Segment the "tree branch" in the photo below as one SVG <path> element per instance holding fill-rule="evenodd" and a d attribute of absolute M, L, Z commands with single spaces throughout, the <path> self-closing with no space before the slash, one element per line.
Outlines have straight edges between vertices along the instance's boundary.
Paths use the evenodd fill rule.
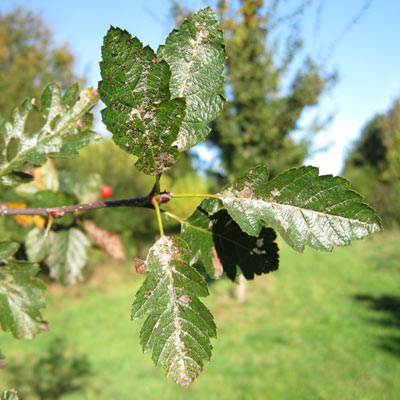
<path fill-rule="evenodd" d="M 168 202 L 172 197 L 172 192 L 162 192 L 158 194 L 153 191 L 147 195 L 135 198 L 117 200 L 101 201 L 75 205 L 45 208 L 8 208 L 3 205 L 0 208 L 0 216 L 11 215 L 11 216 L 20 215 L 40 215 L 45 217 L 60 218 L 67 212 L 87 211 L 89 210 L 113 207 L 135 207 L 154 208 L 152 201 L 154 197 L 159 204 Z"/>

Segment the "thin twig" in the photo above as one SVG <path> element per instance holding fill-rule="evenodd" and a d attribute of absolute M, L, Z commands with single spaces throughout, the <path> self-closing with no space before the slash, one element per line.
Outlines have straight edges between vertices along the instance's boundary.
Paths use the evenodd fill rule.
<path fill-rule="evenodd" d="M 11 215 L 11 216 L 20 215 L 40 215 L 45 217 L 60 218 L 67 212 L 87 211 L 89 210 L 113 207 L 137 207 L 154 208 L 152 200 L 155 194 L 152 190 L 148 195 L 135 198 L 117 200 L 101 201 L 75 205 L 45 208 L 8 208 L 3 205 L 0 209 L 0 216 Z M 156 196 L 159 203 L 167 203 L 172 197 L 172 193 L 168 192 L 163 192 Z"/>

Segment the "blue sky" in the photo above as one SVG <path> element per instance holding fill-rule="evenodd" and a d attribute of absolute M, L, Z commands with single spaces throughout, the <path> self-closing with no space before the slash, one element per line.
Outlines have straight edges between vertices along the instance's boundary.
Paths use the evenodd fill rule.
<path fill-rule="evenodd" d="M 339 38 L 333 52 L 327 62 L 327 67 L 338 72 L 339 80 L 335 87 L 323 98 L 319 110 L 324 114 L 334 113 L 333 122 L 316 138 L 315 147 L 321 148 L 329 145 L 329 148 L 310 157 L 308 163 L 319 166 L 322 173 L 338 174 L 341 169 L 345 151 L 358 136 L 361 128 L 375 113 L 387 111 L 395 97 L 400 96 L 400 25 L 398 21 L 400 13 L 400 0 L 315 0 L 314 5 L 306 13 L 302 27 L 306 44 L 304 54 L 308 53 L 315 56 L 327 53 L 332 44 Z M 111 24 L 125 29 L 145 43 L 156 49 L 173 27 L 169 11 L 169 0 L 135 0 L 129 1 L 83 0 L 24 0 L 20 1 L 8 0 L 0 0 L 0 11 L 5 12 L 17 5 L 22 5 L 40 12 L 46 24 L 52 28 L 56 42 L 67 42 L 77 59 L 77 72 L 89 76 L 89 85 L 96 86 L 100 77 L 99 72 L 100 48 L 103 37 Z M 357 22 L 347 31 L 346 27 L 366 3 L 370 3 L 369 7 Z M 185 2 L 195 9 L 209 5 L 209 1 L 194 0 Z M 320 2 L 322 6 L 318 26 L 315 22 Z M 310 112 L 302 120 L 305 125 L 314 113 Z M 301 2 L 292 0 L 291 5 Z"/>

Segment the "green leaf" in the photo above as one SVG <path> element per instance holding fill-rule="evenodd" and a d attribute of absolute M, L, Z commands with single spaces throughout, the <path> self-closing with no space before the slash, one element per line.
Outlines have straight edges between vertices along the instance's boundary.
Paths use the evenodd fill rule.
<path fill-rule="evenodd" d="M 207 274 L 213 278 L 218 277 L 224 271 L 230 279 L 234 281 L 237 275 L 237 266 L 239 266 L 244 276 L 248 279 L 253 279 L 255 274 L 259 275 L 277 270 L 278 266 L 278 245 L 273 241 L 277 238 L 274 230 L 269 228 L 262 228 L 258 237 L 251 236 L 241 230 L 225 210 L 220 210 L 214 199 L 206 199 L 200 204 L 191 217 L 182 222 L 182 237 L 189 245 L 191 251 L 194 256 L 190 263 L 194 263 L 199 257 L 204 264 Z"/>
<path fill-rule="evenodd" d="M 343 246 L 350 244 L 351 240 L 359 239 L 381 230 L 381 223 L 379 218 L 371 208 L 362 202 L 362 196 L 349 189 L 350 183 L 343 178 L 330 175 L 319 176 L 317 168 L 310 166 L 290 169 L 268 182 L 267 167 L 260 166 L 251 170 L 218 195 L 230 215 L 239 225 L 243 231 L 255 236 L 259 235 L 262 226 L 268 225 L 276 229 L 287 243 L 296 250 L 303 251 L 305 243 L 317 250 L 331 251 L 334 245 Z"/>
<path fill-rule="evenodd" d="M 81 272 L 87 260 L 86 247 L 90 246 L 90 243 L 86 236 L 79 230 L 75 228 L 71 228 L 67 230 L 62 230 L 54 233 L 51 243 L 49 254 L 46 263 L 49 267 L 51 277 L 58 280 L 64 285 L 71 285 L 83 279 Z"/>
<path fill-rule="evenodd" d="M 176 139 L 185 115 L 186 105 L 184 98 L 177 98 L 170 100 L 169 83 L 171 74 L 168 64 L 164 61 L 159 61 L 151 48 L 147 46 L 143 48 L 141 43 L 136 37 L 132 38 L 128 32 L 117 28 L 111 27 L 104 39 L 104 43 L 102 47 L 102 60 L 100 64 L 102 80 L 99 84 L 99 90 L 101 99 L 107 107 L 102 110 L 103 121 L 107 128 L 113 135 L 114 142 L 124 150 L 139 157 L 136 165 L 139 170 L 147 174 L 156 175 L 167 170 L 176 162 L 179 152 L 172 144 Z"/>
<path fill-rule="evenodd" d="M 8 258 L 15 254 L 19 247 L 19 243 L 8 240 L 4 240 L 6 241 L 0 241 L 0 261 Z"/>
<path fill-rule="evenodd" d="M 61 100 L 61 104 L 66 105 L 72 107 L 77 100 L 79 96 L 79 87 L 78 83 L 73 84 L 67 88 Z"/>
<path fill-rule="evenodd" d="M 26 249 L 27 254 L 29 261 L 34 262 L 41 262 L 46 258 L 49 253 L 52 243 L 54 240 L 54 231 L 49 231 L 47 238 L 43 231 L 36 227 L 28 233 L 24 244 Z"/>
<path fill-rule="evenodd" d="M 61 190 L 69 194 L 74 195 L 78 199 L 79 203 L 87 203 L 95 201 L 98 199 L 103 182 L 101 176 L 97 173 L 93 173 L 89 175 L 83 176 L 78 176 L 72 173 L 63 170 L 60 174 L 60 184 Z"/>
<path fill-rule="evenodd" d="M 203 369 L 203 360 L 210 360 L 212 348 L 209 337 L 216 337 L 216 328 L 211 314 L 205 306 L 198 300 L 198 296 L 208 296 L 207 285 L 203 277 L 193 268 L 189 266 L 190 257 L 187 245 L 182 239 L 172 237 L 162 236 L 150 250 L 146 261 L 150 272 L 136 295 L 132 308 L 132 318 L 136 319 L 146 317 L 141 333 L 141 343 L 144 351 L 151 349 L 153 361 L 159 366 L 177 383 L 185 387 L 189 386 Z"/>
<path fill-rule="evenodd" d="M 55 192 L 59 190 L 59 181 L 58 172 L 54 165 L 54 164 L 51 160 L 47 160 L 47 161 L 41 168 L 42 178 L 42 182 L 45 189 L 50 190 Z"/>
<path fill-rule="evenodd" d="M 73 199 L 68 196 L 64 193 L 60 192 L 56 192 L 48 190 L 41 190 L 34 195 L 34 202 L 35 206 L 43 208 L 57 207 L 60 206 L 71 205 L 74 203 Z"/>
<path fill-rule="evenodd" d="M 222 30 L 220 30 L 214 13 L 211 8 L 207 7 L 185 20 L 179 30 L 174 29 L 168 37 L 165 44 L 158 49 L 158 57 L 167 61 L 170 66 L 172 74 L 170 88 L 172 97 L 186 97 L 187 112 L 175 143 L 180 151 L 187 150 L 205 139 L 210 130 L 206 125 L 216 119 L 223 107 L 225 100 L 223 96 L 224 79 L 223 74 L 226 55 Z"/>
<path fill-rule="evenodd" d="M 43 320 L 40 309 L 46 306 L 42 296 L 45 289 L 43 282 L 33 276 L 40 270 L 37 264 L 12 260 L 8 260 L 6 265 L 0 267 L 0 325 L 4 331 L 11 331 L 14 337 L 31 339 L 39 332 L 45 329 L 47 325 Z"/>
<path fill-rule="evenodd" d="M 15 109 L 11 123 L 0 118 L 0 183 L 6 185 L 21 183 L 21 179 L 27 178 L 19 175 L 21 169 L 27 166 L 44 164 L 48 157 L 70 157 L 78 154 L 77 151 L 88 143 L 99 135 L 90 130 L 93 118 L 88 112 L 98 101 L 98 93 L 91 89 L 86 89 L 80 93 L 80 98 L 72 104 L 72 92 L 65 98 L 61 99 L 61 87 L 54 82 L 47 86 L 42 95 L 39 110 L 45 119 L 45 123 L 39 132 L 33 133 L 25 133 L 25 125 L 27 118 L 35 103 L 35 98 L 26 99 L 20 108 Z M 71 91 L 77 90 L 75 86 Z"/>
<path fill-rule="evenodd" d="M 7 390 L 2 393 L 0 400 L 17 400 L 19 399 L 17 393 L 14 389 L 9 389 L 11 390 Z"/>

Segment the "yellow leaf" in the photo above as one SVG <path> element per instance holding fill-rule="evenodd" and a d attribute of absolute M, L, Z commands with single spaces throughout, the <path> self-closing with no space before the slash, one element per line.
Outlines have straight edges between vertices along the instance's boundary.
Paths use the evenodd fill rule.
<path fill-rule="evenodd" d="M 28 215 L 18 215 L 13 217 L 18 224 L 24 227 L 30 226 L 33 222 L 33 220 L 32 216 Z M 26 203 L 18 202 L 10 202 L 6 204 L 8 208 L 26 208 Z"/>
<path fill-rule="evenodd" d="M 8 204 L 7 202 L 7 207 L 10 208 L 26 208 L 26 203 L 18 202 L 9 202 Z"/>
<path fill-rule="evenodd" d="M 28 215 L 17 215 L 19 216 L 14 216 L 14 218 L 18 224 L 24 227 L 27 227 L 31 225 L 33 221 L 33 220 L 32 216 Z"/>
<path fill-rule="evenodd" d="M 33 221 L 36 226 L 40 229 L 43 229 L 45 225 L 46 221 L 43 217 L 39 215 L 35 215 L 34 217 L 33 215 Z"/>

